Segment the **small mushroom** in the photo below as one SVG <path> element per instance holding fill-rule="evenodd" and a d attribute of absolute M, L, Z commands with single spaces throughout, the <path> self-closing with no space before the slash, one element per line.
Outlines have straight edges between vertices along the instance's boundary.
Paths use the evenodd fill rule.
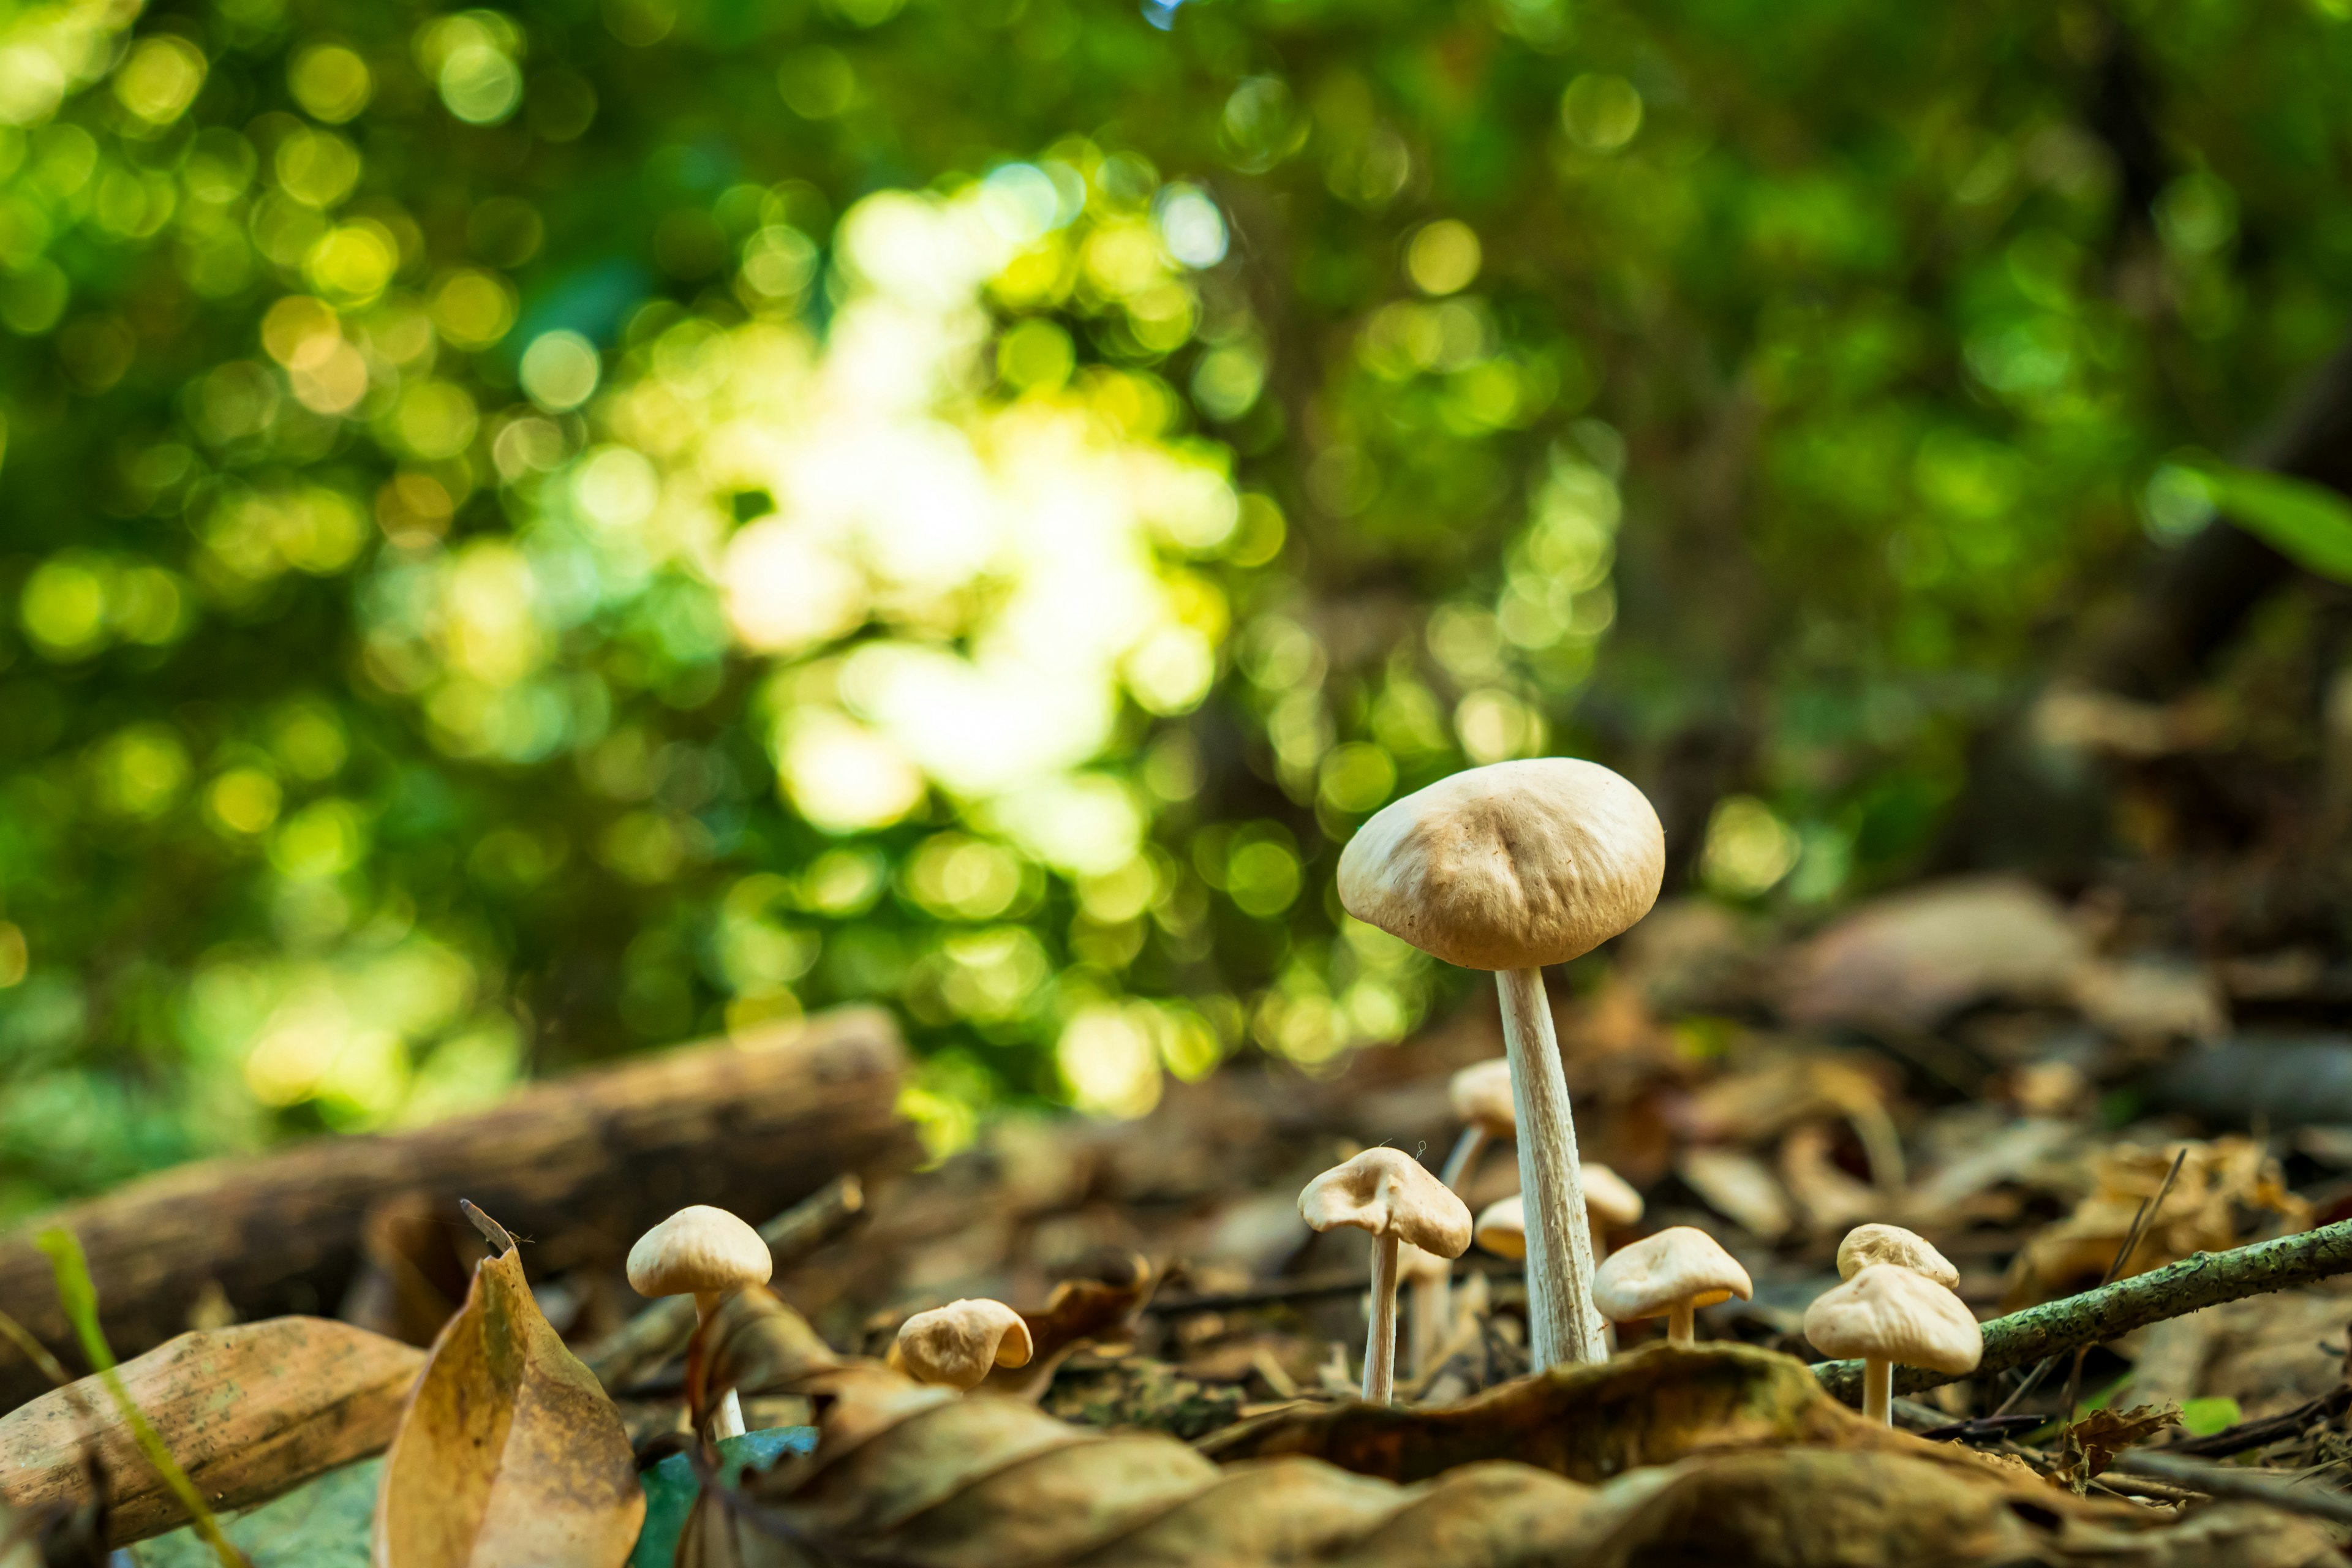
<path fill-rule="evenodd" d="M 1363 1373 L 1363 1398 L 1384 1405 L 1392 1399 L 1396 1333 L 1396 1300 L 1401 1244 L 1408 1243 L 1443 1259 L 1457 1258 L 1469 1247 L 1472 1217 L 1462 1201 L 1414 1159 L 1395 1149 L 1370 1148 L 1314 1179 L 1302 1192 L 1297 1204 L 1303 1219 L 1318 1233 L 1349 1226 L 1372 1235 L 1371 1311 Z"/>
<path fill-rule="evenodd" d="M 1408 1362 L 1413 1375 L 1419 1377 L 1433 1370 L 1432 1359 L 1453 1327 L 1452 1261 L 1407 1242 L 1399 1243 L 1399 1280 L 1408 1292 Z"/>
<path fill-rule="evenodd" d="M 1747 1270 L 1707 1234 L 1694 1227 L 1675 1226 L 1614 1252 L 1595 1274 L 1594 1304 L 1606 1318 L 1619 1324 L 1661 1315 L 1668 1316 L 1670 1342 L 1693 1342 L 1695 1310 L 1737 1296 L 1745 1300 L 1752 1296 L 1752 1283 Z"/>
<path fill-rule="evenodd" d="M 707 1323 L 726 1296 L 748 1285 L 763 1284 L 771 1278 L 774 1261 L 768 1245 L 752 1226 L 728 1211 L 699 1205 L 681 1209 L 643 1235 L 630 1250 L 625 1269 L 633 1289 L 649 1298 L 692 1294 L 699 1323 Z M 709 1436 L 714 1439 L 740 1435 L 743 1430 L 740 1400 L 731 1387 L 710 1419 Z"/>
<path fill-rule="evenodd" d="M 994 1367 L 1018 1368 L 1030 1363 L 1034 1345 L 1026 1321 L 1010 1307 L 991 1299 L 963 1299 L 911 1316 L 901 1326 L 888 1355 L 889 1363 L 924 1383 L 947 1385 L 967 1391 L 978 1385 Z"/>
<path fill-rule="evenodd" d="M 1871 1419 L 1892 1425 L 1893 1367 L 1896 1364 L 1917 1366 L 1956 1377 L 1975 1370 L 1982 1356 L 1982 1336 L 1978 1322 L 1953 1291 L 1898 1263 L 1867 1265 L 1810 1305 L 1803 1321 L 1804 1336 L 1825 1355 L 1864 1361 L 1864 1414 Z"/>
<path fill-rule="evenodd" d="M 1575 759 L 1544 758 L 1499 763 L 1454 774 L 1382 808 L 1364 823 L 1341 853 L 1337 891 L 1347 911 L 1451 963 L 1496 972 L 1516 1115 L 1521 1184 L 1528 1216 L 1527 1268 L 1531 1368 L 1601 1359 L 1606 1353 L 1592 1307 L 1590 1249 L 1568 1090 L 1542 975 L 1542 966 L 1570 962 L 1624 931 L 1649 911 L 1659 892 L 1664 867 L 1664 833 L 1655 811 L 1637 787 L 1605 767 Z"/>
<path fill-rule="evenodd" d="M 1492 1203 L 1479 1213 L 1475 1222 L 1474 1234 L 1476 1245 L 1492 1254 L 1513 1259 L 1525 1258 L 1527 1249 L 1524 1209 L 1519 1194 Z"/>
<path fill-rule="evenodd" d="M 1960 1279 L 1957 1268 L 1928 1241 L 1908 1229 L 1885 1223 L 1868 1223 L 1849 1230 L 1837 1250 L 1836 1264 L 1841 1279 L 1851 1279 L 1864 1268 L 1885 1264 L 1907 1268 L 1950 1290 L 1957 1290 Z"/>
<path fill-rule="evenodd" d="M 1458 1070 L 1449 1079 L 1448 1095 L 1454 1116 L 1465 1125 L 1441 1171 L 1441 1180 L 1459 1194 L 1465 1193 L 1478 1156 L 1491 1142 L 1516 1135 L 1517 1123 L 1508 1058 L 1497 1058 Z"/>

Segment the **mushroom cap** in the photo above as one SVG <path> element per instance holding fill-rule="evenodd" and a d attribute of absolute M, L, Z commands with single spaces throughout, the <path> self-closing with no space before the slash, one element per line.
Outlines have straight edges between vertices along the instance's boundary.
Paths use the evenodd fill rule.
<path fill-rule="evenodd" d="M 1875 1358 L 1956 1376 L 1975 1370 L 1982 1355 L 1980 1326 L 1955 1293 L 1918 1273 L 1895 1263 L 1865 1266 L 1846 1281 L 1811 1302 L 1803 1321 L 1804 1336 L 1827 1356 Z"/>
<path fill-rule="evenodd" d="M 1526 1229 L 1522 1194 L 1514 1194 L 1492 1203 L 1476 1216 L 1474 1237 L 1480 1247 L 1497 1256 L 1512 1258 L 1523 1258 L 1526 1254 Z"/>
<path fill-rule="evenodd" d="M 1665 1314 L 1679 1301 L 1700 1307 L 1714 1304 L 1735 1295 L 1745 1300 L 1752 1296 L 1752 1283 L 1747 1270 L 1707 1234 L 1694 1227 L 1675 1226 L 1612 1253 L 1595 1272 L 1591 1295 L 1595 1307 L 1612 1321 L 1623 1322 Z"/>
<path fill-rule="evenodd" d="M 963 1299 L 908 1317 L 898 1331 L 890 1360 L 919 1381 L 968 1390 L 979 1384 L 995 1366 L 1015 1368 L 1027 1364 L 1034 1351 L 1027 1322 L 1009 1306 L 991 1299 Z"/>
<path fill-rule="evenodd" d="M 1498 1058 L 1460 1069 L 1449 1080 L 1448 1092 L 1451 1107 L 1458 1120 L 1483 1127 L 1489 1135 L 1502 1137 L 1516 1134 L 1516 1110 L 1508 1058 Z"/>
<path fill-rule="evenodd" d="M 1664 860 L 1664 833 L 1654 809 L 1639 789 L 1607 767 L 1577 759 L 1548 758 L 1506 762 L 1457 773 L 1382 808 L 1364 823 L 1341 854 L 1337 885 L 1346 910 L 1449 963 L 1474 969 L 1515 970 L 1561 963 L 1581 955 L 1634 924 L 1652 908 L 1660 891 Z"/>
<path fill-rule="evenodd" d="M 644 1234 L 631 1248 L 625 1270 L 632 1288 L 646 1298 L 723 1291 L 768 1281 L 774 1267 L 771 1248 L 753 1227 L 729 1211 L 700 1205 L 682 1208 Z"/>
<path fill-rule="evenodd" d="M 1450 1281 L 1453 1271 L 1451 1259 L 1437 1256 L 1408 1242 L 1400 1242 L 1398 1277 L 1400 1284 L 1411 1284 L 1422 1282 Z"/>
<path fill-rule="evenodd" d="M 1579 1167 L 1590 1219 L 1597 1225 L 1627 1226 L 1638 1222 L 1646 1208 L 1642 1195 L 1608 1165 L 1588 1161 Z"/>
<path fill-rule="evenodd" d="M 1959 1279 L 1958 1268 L 1927 1240 L 1906 1228 L 1883 1223 L 1867 1223 L 1849 1231 L 1837 1249 L 1836 1263 L 1841 1279 L 1850 1279 L 1864 1268 L 1885 1264 L 1905 1268 L 1949 1290 L 1957 1290 Z"/>
<path fill-rule="evenodd" d="M 1472 1233 L 1471 1215 L 1461 1199 L 1410 1155 L 1390 1147 L 1370 1148 L 1315 1178 L 1299 1194 L 1299 1214 L 1318 1232 L 1350 1226 L 1381 1237 L 1394 1237 L 1444 1258 L 1458 1258 L 1468 1248 Z"/>

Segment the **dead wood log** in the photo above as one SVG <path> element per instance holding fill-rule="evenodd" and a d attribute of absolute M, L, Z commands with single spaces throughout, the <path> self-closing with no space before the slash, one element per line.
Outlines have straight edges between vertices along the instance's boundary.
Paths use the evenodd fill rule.
<path fill-rule="evenodd" d="M 488 1111 L 404 1132 L 318 1140 L 268 1155 L 194 1163 L 32 1221 L 0 1237 L 0 1304 L 79 1371 L 79 1359 L 34 1234 L 49 1224 L 66 1225 L 81 1238 L 100 1295 L 104 1326 L 119 1355 L 135 1355 L 185 1330 L 190 1306 L 211 1281 L 243 1318 L 334 1310 L 354 1271 L 370 1206 L 399 1194 L 420 1194 L 455 1227 L 461 1195 L 499 1215 L 521 1237 L 548 1238 L 531 1268 L 616 1266 L 637 1234 L 680 1205 L 703 1202 L 761 1216 L 780 1211 L 845 1171 L 873 1176 L 911 1164 L 919 1150 L 895 1110 L 906 1055 L 888 1016 L 861 1007 L 530 1086 Z M 12 1408 L 47 1386 L 41 1375 L 13 1352 L 0 1352 L 0 1408 Z"/>

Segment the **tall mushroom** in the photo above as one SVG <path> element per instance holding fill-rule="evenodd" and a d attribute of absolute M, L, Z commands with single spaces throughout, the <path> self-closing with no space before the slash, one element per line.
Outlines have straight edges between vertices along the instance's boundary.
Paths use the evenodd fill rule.
<path fill-rule="evenodd" d="M 1910 1230 L 1889 1224 L 1873 1222 L 1854 1227 L 1843 1238 L 1835 1258 L 1840 1279 L 1850 1279 L 1862 1269 L 1874 1265 L 1889 1264 L 1906 1268 L 1951 1291 L 1957 1289 L 1960 1279 L 1957 1268 L 1928 1241 Z"/>
<path fill-rule="evenodd" d="M 1516 1135 L 1517 1124 L 1509 1058 L 1498 1058 L 1475 1064 L 1452 1074 L 1448 1088 L 1449 1101 L 1455 1115 L 1465 1125 L 1441 1172 L 1441 1179 L 1457 1193 L 1465 1194 L 1477 1158 L 1491 1141 Z"/>
<path fill-rule="evenodd" d="M 702 1205 L 681 1209 L 643 1235 L 629 1251 L 626 1277 L 637 1293 L 651 1298 L 692 1294 L 699 1324 L 707 1324 L 726 1296 L 746 1286 L 765 1283 L 772 1273 L 773 1259 L 769 1247 L 753 1227 L 731 1213 Z M 738 1394 L 730 1387 L 709 1422 L 709 1436 L 714 1439 L 740 1435 L 744 1430 Z"/>
<path fill-rule="evenodd" d="M 1363 1396 L 1368 1402 L 1389 1404 L 1393 1391 L 1400 1244 L 1407 1243 L 1444 1259 L 1458 1258 L 1471 1243 L 1471 1216 L 1460 1199 L 1416 1161 L 1397 1149 L 1371 1148 L 1316 1177 L 1302 1192 L 1297 1204 L 1303 1219 L 1318 1233 L 1349 1226 L 1372 1235 L 1371 1310 L 1363 1374 Z"/>
<path fill-rule="evenodd" d="M 1669 1342 L 1688 1344 L 1695 1339 L 1695 1310 L 1736 1296 L 1745 1300 L 1752 1296 L 1752 1283 L 1746 1269 L 1705 1232 L 1686 1226 L 1664 1230 L 1613 1253 L 1597 1271 L 1594 1296 L 1598 1308 L 1612 1322 L 1622 1323 L 1663 1315 L 1669 1318 Z"/>
<path fill-rule="evenodd" d="M 1516 1115 L 1521 1188 L 1528 1207 L 1528 1286 L 1532 1367 L 1596 1360 L 1605 1353 L 1592 1309 L 1590 1243 L 1569 1097 L 1540 969 L 1578 957 L 1632 926 L 1654 904 L 1664 872 L 1664 834 L 1654 811 L 1638 789 L 1612 771 L 1588 762 L 1556 758 L 1502 763 L 1457 773 L 1386 806 L 1368 820 L 1342 851 L 1337 884 L 1346 910 L 1451 963 L 1496 972 Z"/>
<path fill-rule="evenodd" d="M 1859 1357 L 1864 1361 L 1864 1415 L 1872 1419 L 1892 1425 L 1893 1367 L 1896 1364 L 1917 1366 L 1957 1377 L 1975 1370 L 1982 1356 L 1980 1326 L 1954 1292 L 1925 1276 L 1895 1263 L 1870 1264 L 1811 1304 L 1802 1321 L 1805 1337 L 1828 1357 Z"/>
<path fill-rule="evenodd" d="M 967 1391 L 978 1385 L 994 1367 L 1017 1368 L 1027 1364 L 1034 1354 L 1034 1340 L 1025 1320 L 1004 1303 L 985 1298 L 960 1300 L 911 1316 L 902 1324 L 888 1354 L 888 1363 L 923 1383 L 943 1384 Z"/>

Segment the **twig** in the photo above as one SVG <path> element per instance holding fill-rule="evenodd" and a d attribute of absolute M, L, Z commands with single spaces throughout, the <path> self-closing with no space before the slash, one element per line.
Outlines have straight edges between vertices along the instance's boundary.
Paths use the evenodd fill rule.
<path fill-rule="evenodd" d="M 2108 1469 L 2145 1476 L 2221 1498 L 2252 1501 L 2342 1524 L 2352 1524 L 2352 1498 L 2334 1489 L 2282 1482 L 2259 1470 L 2218 1465 L 2162 1452 L 2129 1448 L 2116 1455 Z"/>
<path fill-rule="evenodd" d="M 626 1386 L 677 1354 L 695 1330 L 696 1310 L 692 1296 L 662 1298 L 632 1317 L 625 1324 L 583 1352 L 581 1358 L 608 1391 Z M 777 1272 L 786 1271 L 849 1228 L 865 1212 L 865 1194 L 858 1176 L 845 1173 L 762 1226 L 759 1234 L 769 1243 Z"/>
<path fill-rule="evenodd" d="M 38 1340 L 14 1317 L 0 1310 L 0 1331 L 55 1386 L 63 1387 L 77 1380 Z"/>
<path fill-rule="evenodd" d="M 1328 1297 L 1362 1293 L 1370 1288 L 1366 1270 L 1360 1268 L 1331 1270 L 1272 1280 L 1230 1291 L 1158 1296 L 1141 1310 L 1145 1315 L 1167 1316 L 1273 1306 Z M 1470 1271 L 1484 1273 L 1491 1279 L 1517 1280 L 1524 1278 L 1523 1267 L 1491 1268 L 1472 1265 Z"/>
<path fill-rule="evenodd" d="M 2150 1323 L 2185 1315 L 2210 1306 L 2352 1273 L 2352 1219 L 2307 1232 L 2218 1253 L 2200 1253 L 2140 1275 L 1990 1321 L 1983 1325 L 1984 1354 L 1972 1376 L 1986 1375 L 2114 1339 Z M 1859 1403 L 1863 1367 L 1859 1360 L 1822 1363 L 1813 1368 L 1824 1385 L 1842 1401 Z M 1917 1368 L 1896 1368 L 1895 1385 L 1899 1392 L 1916 1392 L 1959 1379 Z"/>
<path fill-rule="evenodd" d="M 2274 1443 L 2301 1436 L 2312 1426 L 2344 1414 L 2352 1405 L 2352 1385 L 2342 1385 L 2292 1410 L 2268 1417 L 2239 1423 L 2216 1433 L 2168 1445 L 2168 1453 L 2218 1459 L 2263 1447 Z"/>

